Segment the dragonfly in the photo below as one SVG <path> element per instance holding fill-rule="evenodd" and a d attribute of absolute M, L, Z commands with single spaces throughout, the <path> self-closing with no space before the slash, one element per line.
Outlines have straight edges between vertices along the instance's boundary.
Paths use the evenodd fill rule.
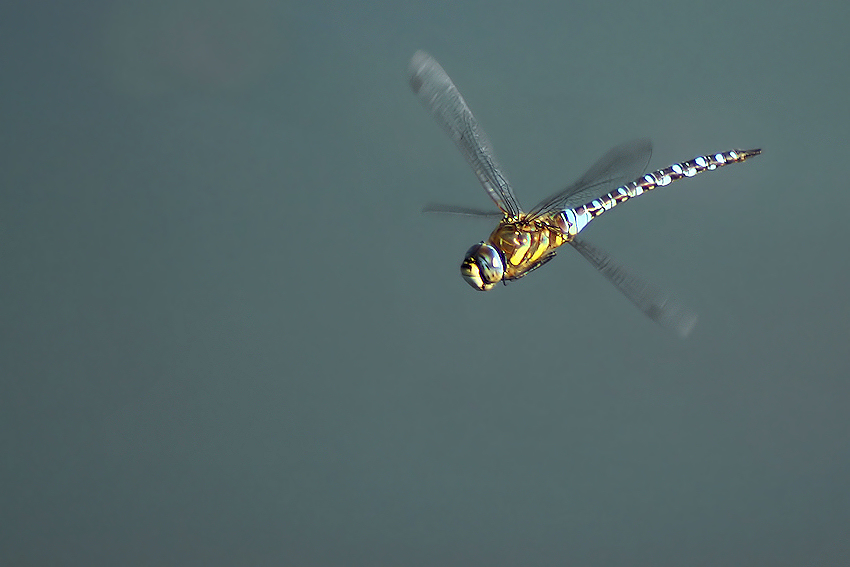
<path fill-rule="evenodd" d="M 500 281 L 504 284 L 521 278 L 550 261 L 560 246 L 569 244 L 615 286 L 618 290 L 650 319 L 683 337 L 687 336 L 696 324 L 696 314 L 681 305 L 661 290 L 650 285 L 618 264 L 604 251 L 577 235 L 593 220 L 619 204 L 659 187 L 759 155 L 762 149 L 736 150 L 700 156 L 643 175 L 653 150 L 648 139 L 631 140 L 608 151 L 575 182 L 544 200 L 527 212 L 522 209 L 508 180 L 497 162 L 490 142 L 452 80 L 436 60 L 424 51 L 416 51 L 409 64 L 410 86 L 421 102 L 460 150 L 499 212 L 449 206 L 428 206 L 425 212 L 439 212 L 482 217 L 500 217 L 498 224 L 486 241 L 482 241 L 469 248 L 461 265 L 461 274 L 468 284 L 478 291 L 492 290 Z"/>

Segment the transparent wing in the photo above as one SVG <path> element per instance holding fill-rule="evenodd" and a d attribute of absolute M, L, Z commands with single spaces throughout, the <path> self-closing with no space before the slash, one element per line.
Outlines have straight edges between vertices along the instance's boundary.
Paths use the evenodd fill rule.
<path fill-rule="evenodd" d="M 483 218 L 490 218 L 497 219 L 503 217 L 503 213 L 495 211 L 487 211 L 479 209 L 450 205 L 432 203 L 427 205 L 423 208 L 422 212 L 427 213 L 434 213 Z"/>
<path fill-rule="evenodd" d="M 646 315 L 661 326 L 670 329 L 682 338 L 687 337 L 697 323 L 697 315 L 673 300 L 669 295 L 653 287 L 615 263 L 604 251 L 581 239 L 575 238 L 569 243 L 601 273 L 624 295 Z"/>
<path fill-rule="evenodd" d="M 586 204 L 595 198 L 608 193 L 612 190 L 635 179 L 645 170 L 652 153 L 652 145 L 649 139 L 638 139 L 614 147 L 603 156 L 577 181 L 563 190 L 545 199 L 533 208 L 529 214 L 532 219 L 553 211 L 557 211 Z"/>
<path fill-rule="evenodd" d="M 412 58 L 410 64 L 410 86 L 426 109 L 430 111 L 440 125 L 455 143 L 476 174 L 480 182 L 498 207 L 509 216 L 516 217 L 521 213 L 521 209 L 506 178 L 502 173 L 492 151 L 490 141 L 481 129 L 462 96 L 449 77 L 436 60 L 423 51 L 417 51 Z"/>

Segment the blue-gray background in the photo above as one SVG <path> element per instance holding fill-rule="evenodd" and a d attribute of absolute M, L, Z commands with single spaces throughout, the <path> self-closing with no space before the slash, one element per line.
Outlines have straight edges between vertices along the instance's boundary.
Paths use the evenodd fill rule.
<path fill-rule="evenodd" d="M 7 565 L 844 565 L 850 564 L 850 384 L 847 225 L 849 3 L 712 1 L 708 2 L 308 2 L 161 0 L 143 3 L 92 1 L 2 8 L 0 370 L 0 563 Z M 407 60 L 417 48 L 429 50 L 451 74 L 488 132 L 522 202 L 527 205 L 573 180 L 610 146 L 643 135 L 655 140 L 652 168 L 722 149 L 764 147 L 762 157 L 665 188 L 611 212 L 588 228 L 585 235 L 650 280 L 674 292 L 702 316 L 691 338 L 681 341 L 644 318 L 571 249 L 522 282 L 481 295 L 470 290 L 457 273 L 462 252 L 492 229 L 491 222 L 420 215 L 429 201 L 483 207 L 490 204 L 459 154 L 407 88 Z"/>

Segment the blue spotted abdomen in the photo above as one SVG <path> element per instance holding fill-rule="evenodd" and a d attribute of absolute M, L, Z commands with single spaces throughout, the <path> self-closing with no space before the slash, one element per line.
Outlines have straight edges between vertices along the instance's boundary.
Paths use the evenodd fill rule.
<path fill-rule="evenodd" d="M 734 150 L 711 155 L 699 156 L 687 162 L 673 164 L 665 168 L 647 174 L 625 185 L 619 187 L 613 191 L 581 206 L 563 210 L 555 214 L 551 222 L 563 233 L 568 240 L 575 236 L 592 220 L 618 204 L 658 187 L 664 186 L 685 177 L 692 177 L 704 171 L 710 171 L 732 163 L 743 162 L 748 158 L 760 154 L 760 148 L 751 150 Z"/>

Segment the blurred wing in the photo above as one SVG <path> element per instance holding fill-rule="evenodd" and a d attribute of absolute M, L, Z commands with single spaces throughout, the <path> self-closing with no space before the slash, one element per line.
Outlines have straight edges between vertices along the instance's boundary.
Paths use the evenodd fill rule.
<path fill-rule="evenodd" d="M 670 329 L 682 338 L 687 337 L 694 327 L 697 321 L 697 315 L 693 312 L 675 302 L 670 296 L 643 281 L 612 261 L 607 253 L 583 240 L 575 238 L 570 243 L 574 248 L 614 285 L 617 289 L 646 315 L 661 326 Z"/>
<path fill-rule="evenodd" d="M 638 139 L 612 148 L 603 156 L 577 181 L 568 187 L 544 200 L 531 210 L 529 217 L 533 219 L 548 213 L 587 204 L 595 198 L 608 193 L 612 190 L 635 179 L 645 170 L 652 153 L 652 145 L 649 139 Z"/>
<path fill-rule="evenodd" d="M 430 111 L 440 125 L 455 143 L 476 174 L 480 182 L 498 207 L 509 216 L 516 217 L 521 213 L 521 209 L 513 193 L 508 181 L 502 173 L 492 151 L 490 142 L 450 78 L 434 58 L 422 51 L 417 51 L 412 58 L 410 64 L 410 86 L 426 109 Z"/>

